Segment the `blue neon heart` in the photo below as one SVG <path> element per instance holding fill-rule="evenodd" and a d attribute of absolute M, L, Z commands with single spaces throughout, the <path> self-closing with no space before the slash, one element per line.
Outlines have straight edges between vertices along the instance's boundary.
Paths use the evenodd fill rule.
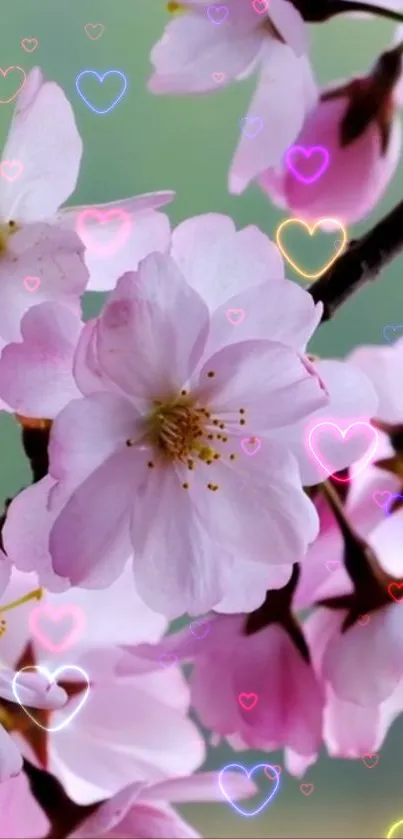
<path fill-rule="evenodd" d="M 128 87 L 128 82 L 126 76 L 120 70 L 109 70 L 102 74 L 94 70 L 84 70 L 76 77 L 76 87 L 78 93 L 84 102 L 94 113 L 102 115 L 111 111 L 122 99 Z M 81 80 L 87 76 L 94 76 L 101 85 L 108 76 L 118 76 L 122 81 L 122 88 L 113 101 L 111 105 L 105 109 L 101 110 L 92 105 L 80 88 Z"/>

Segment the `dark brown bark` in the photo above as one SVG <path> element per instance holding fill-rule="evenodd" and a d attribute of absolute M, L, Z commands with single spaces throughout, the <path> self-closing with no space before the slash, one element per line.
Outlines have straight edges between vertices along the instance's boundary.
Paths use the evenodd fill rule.
<path fill-rule="evenodd" d="M 357 240 L 352 240 L 344 252 L 323 275 L 308 288 L 315 302 L 323 301 L 324 307 L 322 322 L 330 320 L 341 305 L 366 284 L 377 279 L 385 266 L 403 251 L 403 200 L 395 208 L 370 231 Z"/>

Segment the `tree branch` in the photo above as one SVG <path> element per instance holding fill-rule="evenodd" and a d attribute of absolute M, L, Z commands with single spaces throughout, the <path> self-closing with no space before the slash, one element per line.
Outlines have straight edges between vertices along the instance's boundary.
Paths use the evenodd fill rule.
<path fill-rule="evenodd" d="M 367 283 L 375 280 L 386 265 L 403 251 L 403 200 L 394 209 L 369 232 L 357 240 L 351 240 L 346 250 L 321 277 L 308 288 L 315 302 L 323 301 L 324 307 L 322 322 L 330 320 L 340 306 Z"/>

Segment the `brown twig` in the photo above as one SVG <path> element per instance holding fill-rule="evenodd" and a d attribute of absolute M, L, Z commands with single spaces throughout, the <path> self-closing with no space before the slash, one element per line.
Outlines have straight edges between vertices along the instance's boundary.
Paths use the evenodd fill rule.
<path fill-rule="evenodd" d="M 308 288 L 315 302 L 323 301 L 324 307 L 322 322 L 330 320 L 341 305 L 366 284 L 377 279 L 384 267 L 403 251 L 403 200 L 370 231 L 357 240 L 352 240 L 345 251 L 321 277 Z"/>

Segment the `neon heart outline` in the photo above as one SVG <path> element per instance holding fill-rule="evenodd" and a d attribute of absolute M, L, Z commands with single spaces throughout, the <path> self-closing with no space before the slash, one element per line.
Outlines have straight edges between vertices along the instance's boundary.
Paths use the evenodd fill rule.
<path fill-rule="evenodd" d="M 241 439 L 241 447 L 244 453 L 248 456 L 253 456 L 259 452 L 261 448 L 262 444 L 261 439 L 252 435 L 252 437 L 246 438 Z M 252 443 L 253 440 L 253 446 L 257 447 L 252 451 L 248 451 L 245 445 Z"/>
<path fill-rule="evenodd" d="M 322 421 L 314 425 L 309 433 L 308 440 L 308 444 L 312 454 L 317 462 L 325 471 L 327 475 L 331 475 L 334 480 L 340 483 L 347 483 L 363 471 L 368 465 L 372 457 L 375 453 L 379 444 L 379 437 L 376 428 L 369 423 L 364 421 L 356 421 L 352 423 L 343 431 L 338 424 L 331 421 Z M 318 454 L 315 451 L 312 444 L 312 436 L 319 427 L 330 426 L 337 429 L 337 430 L 344 440 L 350 429 L 360 425 L 371 430 L 375 437 L 375 441 L 368 453 L 358 460 L 355 466 L 349 467 L 351 471 L 349 477 L 345 478 L 341 478 L 335 475 L 332 467 L 328 467 Z"/>
<path fill-rule="evenodd" d="M 234 326 L 237 326 L 241 324 L 245 318 L 246 314 L 244 309 L 238 308 L 230 308 L 226 310 L 226 318 L 229 323 Z M 235 314 L 240 314 L 241 316 L 240 320 L 235 320 L 230 317 Z"/>
<path fill-rule="evenodd" d="M 16 701 L 31 720 L 36 725 L 43 730 L 52 733 L 62 730 L 68 723 L 72 721 L 77 714 L 81 709 L 86 701 L 90 690 L 90 681 L 88 675 L 82 668 L 77 665 L 62 665 L 55 670 L 53 674 L 45 667 L 40 665 L 28 665 L 15 673 L 12 682 L 12 690 Z M 55 683 L 58 674 L 63 671 L 70 670 L 75 670 L 85 677 L 87 684 L 84 695 L 75 709 L 60 725 L 51 727 L 45 726 L 38 722 L 21 701 L 18 696 L 16 683 L 19 675 L 27 670 L 31 671 L 36 670 L 45 674 L 50 684 Z"/>
<path fill-rule="evenodd" d="M 212 23 L 216 25 L 220 25 L 226 21 L 229 16 L 230 11 L 228 7 L 223 4 L 212 4 L 207 7 L 206 12 L 208 18 Z M 215 20 L 212 15 L 212 10 L 215 10 L 222 9 L 225 11 L 224 17 L 220 20 Z"/>
<path fill-rule="evenodd" d="M 238 764 L 228 764 L 219 772 L 218 783 L 221 793 L 240 815 L 249 817 L 257 815 L 260 812 L 270 803 L 276 793 L 280 783 L 280 775 L 276 772 L 275 767 L 267 763 L 255 765 L 249 772 L 244 766 Z M 244 774 L 246 774 L 248 779 L 250 779 L 254 772 L 261 768 L 265 769 L 267 767 L 272 770 L 276 778 L 274 789 L 258 809 L 250 813 L 244 811 L 233 802 L 223 787 L 222 778 L 225 772 L 235 767 L 242 770 Z"/>
<path fill-rule="evenodd" d="M 240 121 L 242 133 L 249 139 L 255 139 L 264 127 L 264 123 L 261 117 L 243 117 Z M 246 128 L 248 127 L 249 121 L 254 121 L 252 122 L 258 121 L 259 127 L 257 131 L 253 134 L 249 133 L 245 130 L 245 126 L 241 124 L 246 122 Z"/>
<path fill-rule="evenodd" d="M 8 104 L 12 102 L 17 96 L 23 88 L 27 80 L 27 77 L 24 69 L 16 65 L 12 65 L 4 70 L 0 67 L 0 73 L 5 79 L 8 74 L 10 70 L 18 70 L 22 72 L 23 76 L 23 80 L 16 92 L 15 92 L 11 98 L 4 100 L 0 99 L 0 104 Z"/>
<path fill-rule="evenodd" d="M 84 611 L 75 604 L 58 604 L 45 603 L 37 605 L 30 613 L 28 621 L 29 629 L 34 638 L 46 649 L 50 652 L 55 653 L 60 653 L 65 651 L 75 643 L 85 628 L 86 618 Z M 47 614 L 52 622 L 59 622 L 67 615 L 71 617 L 73 621 L 73 627 L 68 634 L 65 640 L 58 643 L 54 643 L 48 639 L 43 631 L 38 624 L 41 617 Z M 59 613 L 59 617 L 54 617 L 55 613 Z"/>
<path fill-rule="evenodd" d="M 401 819 L 393 824 L 391 828 L 389 828 L 389 830 L 387 834 L 386 839 L 392 839 L 393 836 L 396 829 L 403 825 L 403 819 Z"/>
<path fill-rule="evenodd" d="M 104 34 L 105 30 L 105 25 L 101 23 L 86 23 L 84 27 L 84 30 L 86 35 L 90 40 L 95 41 L 97 40 Z M 102 30 L 99 35 L 95 36 L 97 37 L 92 37 L 89 33 L 88 34 L 87 27 L 100 27 L 103 29 Z"/>
<path fill-rule="evenodd" d="M 238 702 L 242 709 L 246 711 L 249 711 L 256 707 L 257 703 L 259 699 L 259 695 L 255 692 L 247 693 L 242 691 L 238 696 Z M 245 700 L 249 700 L 247 699 L 252 699 L 252 703 L 247 705 L 245 704 Z"/>
<path fill-rule="evenodd" d="M 20 43 L 20 44 L 24 50 L 28 53 L 32 52 L 39 46 L 39 42 L 37 38 L 33 37 L 34 38 L 23 38 Z M 35 46 L 31 49 L 28 49 L 25 45 L 24 47 L 24 43 L 28 43 L 29 42 L 35 42 Z"/>
<path fill-rule="evenodd" d="M 296 272 L 305 278 L 314 280 L 320 277 L 336 260 L 343 251 L 347 241 L 347 233 L 345 227 L 338 220 L 331 218 L 322 218 L 312 226 L 300 219 L 296 218 L 291 218 L 283 221 L 278 227 L 275 234 L 276 244 L 284 258 Z M 313 274 L 309 274 L 299 269 L 295 262 L 288 256 L 287 252 L 282 246 L 280 237 L 283 230 L 290 224 L 298 224 L 304 227 L 308 232 L 311 237 L 314 235 L 316 228 L 329 222 L 337 226 L 342 233 L 343 238 L 340 246 L 331 259 L 325 265 L 321 270 Z"/>
<path fill-rule="evenodd" d="M 30 292 L 35 292 L 39 287 L 41 282 L 39 277 L 35 277 L 30 275 L 28 275 L 23 279 L 23 284 L 26 290 Z M 31 284 L 29 284 L 28 280 L 36 280 L 35 285 Z"/>
<path fill-rule="evenodd" d="M 107 70 L 103 75 L 94 70 L 85 70 L 80 72 L 77 76 L 75 81 L 78 94 L 84 102 L 92 111 L 98 115 L 103 115 L 111 111 L 121 100 L 125 94 L 128 87 L 128 80 L 124 73 L 118 70 Z M 119 75 L 123 80 L 124 85 L 123 90 L 118 97 L 112 104 L 110 107 L 105 110 L 100 110 L 91 105 L 91 104 L 81 91 L 79 85 L 81 78 L 85 75 L 95 75 L 98 81 L 102 84 L 107 76 L 112 74 L 113 75 Z"/>
<path fill-rule="evenodd" d="M 131 226 L 132 220 L 130 215 L 122 209 L 116 208 L 101 210 L 95 207 L 87 207 L 79 213 L 76 219 L 76 233 L 82 239 L 89 253 L 92 253 L 99 257 L 103 257 L 112 255 L 125 244 L 131 232 Z M 99 225 L 104 225 L 111 221 L 113 217 L 121 220 L 121 226 L 114 236 L 108 244 L 97 243 L 96 237 L 90 227 L 85 225 L 85 219 L 97 218 Z"/>
<path fill-rule="evenodd" d="M 21 161 L 13 159 L 11 160 L 2 160 L 0 164 L 0 174 L 7 182 L 11 183 L 15 181 L 22 174 L 24 167 Z M 8 166 L 15 166 L 19 167 L 17 173 L 13 176 L 7 175 L 3 170 L 4 164 L 8 164 Z"/>
<path fill-rule="evenodd" d="M 315 183 L 324 173 L 328 167 L 330 162 L 330 155 L 327 149 L 323 146 L 316 146 L 306 147 L 298 145 L 289 148 L 286 154 L 286 165 L 289 170 L 297 179 L 301 183 L 308 185 Z M 291 159 L 292 156 L 296 156 L 300 151 L 307 161 L 315 152 L 324 153 L 324 159 L 317 173 L 312 176 L 304 176 L 297 171 L 296 166 Z M 307 150 L 309 150 L 308 155 Z"/>

